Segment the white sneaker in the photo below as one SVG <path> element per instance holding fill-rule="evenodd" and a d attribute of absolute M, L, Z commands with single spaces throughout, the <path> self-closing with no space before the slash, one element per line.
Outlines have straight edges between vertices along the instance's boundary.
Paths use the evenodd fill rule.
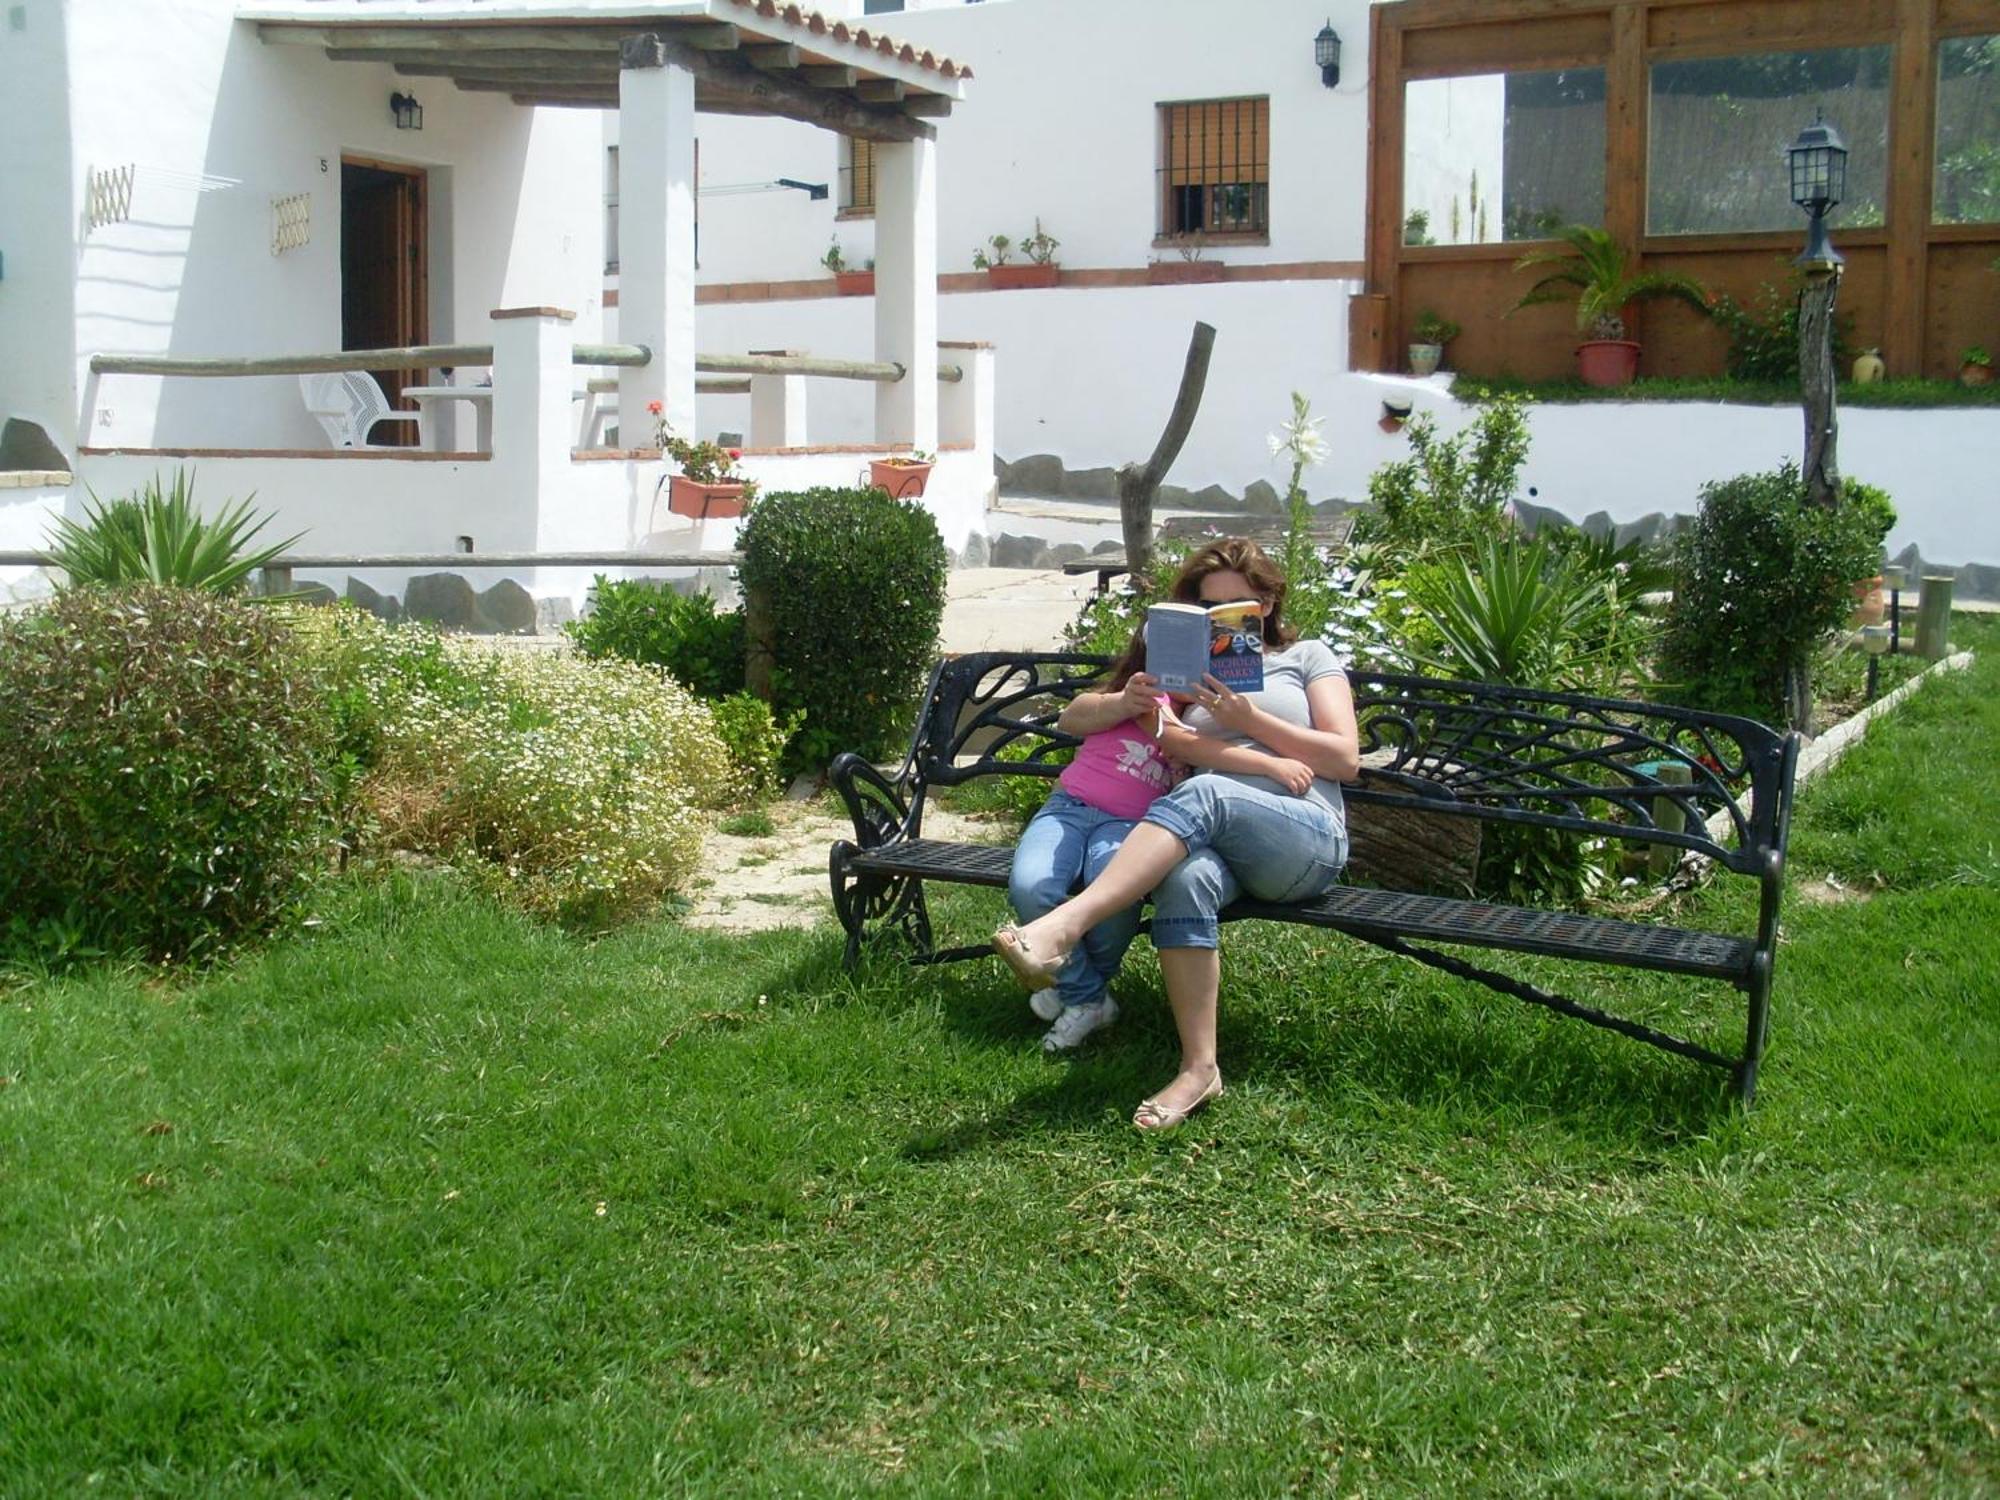
<path fill-rule="evenodd" d="M 1113 1023 L 1118 1018 L 1118 1007 L 1109 996 L 1095 1003 L 1067 1008 L 1058 1016 L 1042 1043 L 1043 1050 L 1050 1053 L 1071 1050 L 1092 1034 Z"/>
<path fill-rule="evenodd" d="M 1045 1022 L 1053 1022 L 1061 1016 L 1064 1010 L 1064 1004 L 1057 989 L 1053 987 L 1047 987 L 1034 991 L 1028 1002 L 1031 1010 L 1036 1017 Z"/>

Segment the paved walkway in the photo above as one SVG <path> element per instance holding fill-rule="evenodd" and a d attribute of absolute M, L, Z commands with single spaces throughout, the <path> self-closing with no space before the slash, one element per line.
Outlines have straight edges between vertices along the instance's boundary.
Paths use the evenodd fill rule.
<path fill-rule="evenodd" d="M 1095 589 L 1095 575 L 1068 576 L 1059 571 L 991 568 L 953 568 L 947 579 L 947 598 L 941 629 L 941 650 L 949 655 L 986 650 L 1060 649 L 1065 629 Z"/>

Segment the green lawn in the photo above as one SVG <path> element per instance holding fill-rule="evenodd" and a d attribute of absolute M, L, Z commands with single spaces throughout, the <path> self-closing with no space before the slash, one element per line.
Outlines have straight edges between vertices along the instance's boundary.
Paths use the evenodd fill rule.
<path fill-rule="evenodd" d="M 1452 377 L 1451 394 L 1459 400 L 1476 403 L 1504 394 L 1520 394 L 1540 403 L 1563 404 L 1598 402 L 1694 402 L 1798 407 L 1802 396 L 1797 382 L 1743 381 L 1721 376 L 1679 377 L 1643 377 L 1623 387 L 1591 387 L 1574 377 L 1534 381 L 1507 374 L 1481 375 L 1458 373 Z M 1841 379 L 1836 396 L 1841 406 L 1921 409 L 1983 407 L 2000 404 L 2000 383 L 1969 387 L 1953 381 L 1904 377 L 1864 385 Z"/>
<path fill-rule="evenodd" d="M 885 960 L 845 979 L 832 934 L 721 938 L 658 921 L 591 943 L 509 916 L 436 876 L 343 886 L 316 928 L 198 981 L 113 974 L 13 989 L 0 1016 L 0 1494 L 1143 1494 L 1986 1494 L 2000 1486 L 2000 1157 L 1995 1150 L 2000 1048 L 2000 630 L 1962 621 L 1976 669 L 1923 693 L 1802 802 L 1769 1055 L 1756 1110 L 1736 1112 L 1709 1072 L 1314 931 L 1232 929 L 1225 988 L 1225 1100 L 1171 1139 L 1139 1138 L 1124 1118 L 1171 1071 L 1172 1035 L 1143 943 L 1124 982 L 1128 1019 L 1074 1062 L 1045 1062 L 1027 1009 L 993 963 L 914 973 Z M 1728 995 L 1572 970 L 1573 989 L 1618 986 L 1642 1010 L 1727 1036 L 1740 1022 Z M 936 910 L 960 934 L 992 921 L 993 898 L 961 891 Z M 1700 897 L 1740 918 L 1748 891 Z"/>

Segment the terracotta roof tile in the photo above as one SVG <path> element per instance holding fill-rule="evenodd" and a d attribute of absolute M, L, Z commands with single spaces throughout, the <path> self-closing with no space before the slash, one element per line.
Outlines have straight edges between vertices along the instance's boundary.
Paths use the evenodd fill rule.
<path fill-rule="evenodd" d="M 794 4 L 779 5 L 775 0 L 731 0 L 734 4 L 767 19 L 781 19 L 790 25 L 802 26 L 815 36 L 827 36 L 836 42 L 850 44 L 937 72 L 947 79 L 968 79 L 973 76 L 971 68 L 928 50 L 920 51 L 908 43 L 899 43 L 889 36 L 859 27 L 850 28 L 844 21 L 830 21 L 822 13 Z"/>

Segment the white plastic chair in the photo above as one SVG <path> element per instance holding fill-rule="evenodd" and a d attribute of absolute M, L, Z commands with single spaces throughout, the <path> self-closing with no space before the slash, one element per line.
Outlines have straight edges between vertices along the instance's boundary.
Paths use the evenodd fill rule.
<path fill-rule="evenodd" d="M 420 423 L 419 414 L 393 411 L 377 381 L 365 371 L 334 372 L 303 374 L 299 377 L 305 407 L 320 423 L 335 447 L 368 449 L 398 446 L 369 441 L 375 426 L 384 421 Z"/>

